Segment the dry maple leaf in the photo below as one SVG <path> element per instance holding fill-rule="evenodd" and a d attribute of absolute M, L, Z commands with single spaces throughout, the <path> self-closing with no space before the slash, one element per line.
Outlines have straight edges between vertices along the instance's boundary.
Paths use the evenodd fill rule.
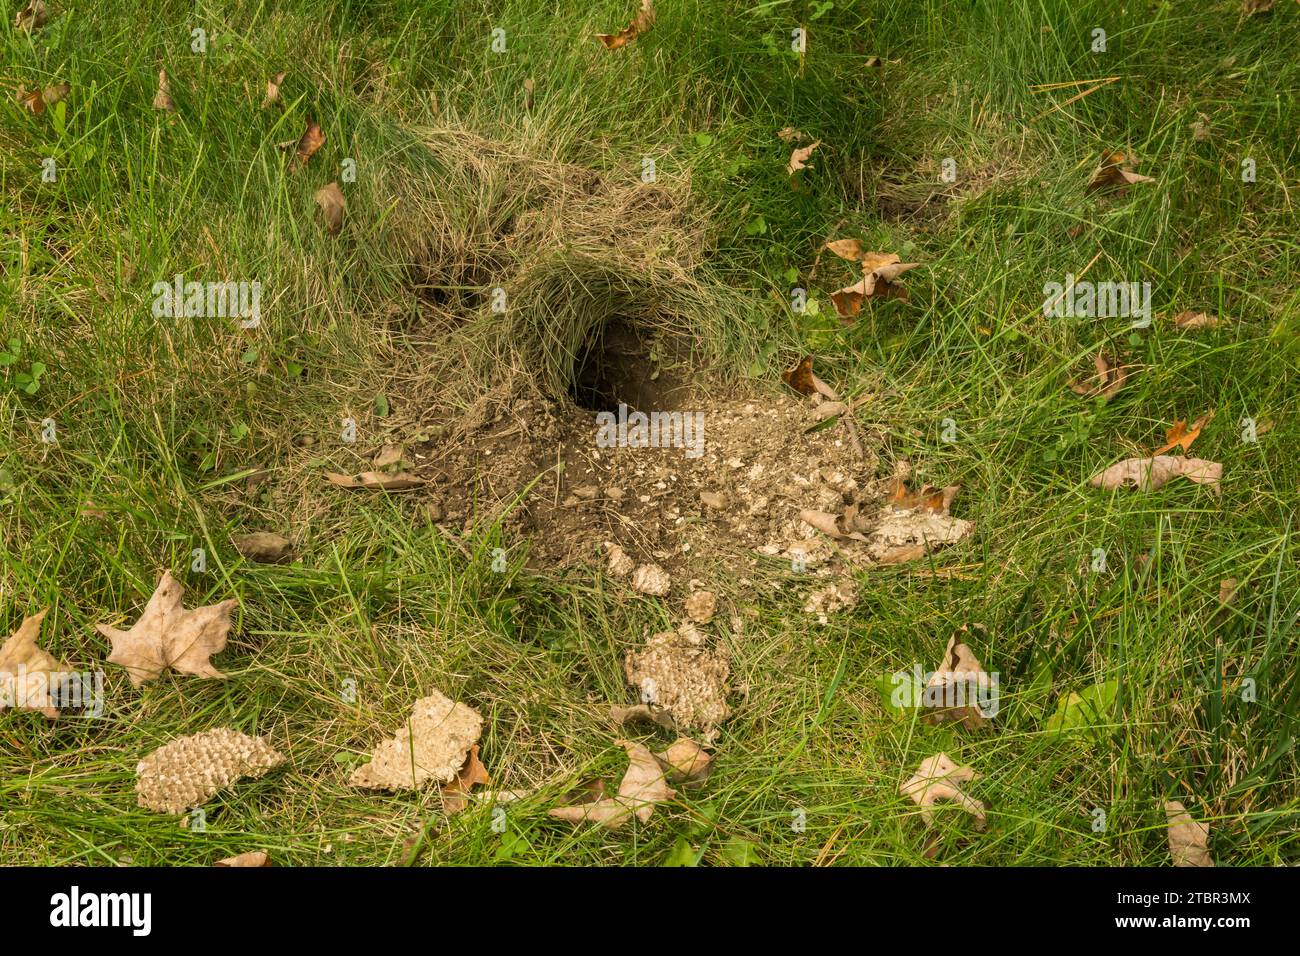
<path fill-rule="evenodd" d="M 224 649 L 231 624 L 231 613 L 237 602 L 233 599 L 189 610 L 182 606 L 184 588 L 168 571 L 164 573 L 136 623 L 126 631 L 98 623 L 95 629 L 111 641 L 112 649 L 107 660 L 127 668 L 132 685 L 137 688 L 158 676 L 169 667 L 179 672 L 203 677 L 224 679 L 226 675 L 216 669 L 208 658 Z"/>
<path fill-rule="evenodd" d="M 989 677 L 970 648 L 954 634 L 950 639 L 946 647 L 942 664 L 936 669 L 927 683 L 923 700 L 928 709 L 922 720 L 927 723 L 957 722 L 969 730 L 978 730 L 987 724 L 989 719 L 979 705 L 988 695 L 990 686 Z M 962 631 L 969 630 L 963 625 Z"/>
<path fill-rule="evenodd" d="M 899 255 L 870 252 L 862 252 L 859 260 L 863 269 L 863 278 L 856 283 L 832 293 L 831 299 L 841 320 L 851 318 L 860 312 L 864 300 L 868 298 L 899 299 L 905 302 L 909 300 L 906 289 L 893 283 L 905 272 L 917 267 L 920 263 L 901 263 Z M 843 258 L 850 258 L 837 251 L 832 249 Z M 845 251 L 851 247 L 844 246 Z"/>
<path fill-rule="evenodd" d="M 314 195 L 314 200 L 324 216 L 327 228 L 327 232 L 331 235 L 337 235 L 340 231 L 346 206 L 346 201 L 336 180 L 317 190 Z"/>
<path fill-rule="evenodd" d="M 1185 329 L 1214 328 L 1220 325 L 1221 321 L 1217 316 L 1203 312 L 1188 311 L 1181 312 L 1174 316 L 1172 320 L 1176 328 Z"/>
<path fill-rule="evenodd" d="M 1158 455 L 1153 457 L 1126 459 L 1093 476 L 1089 481 L 1092 486 L 1110 490 L 1126 487 L 1147 491 L 1156 490 L 1179 475 L 1196 483 L 1216 486 L 1222 477 L 1222 465 L 1211 461 L 1174 456 Z"/>
<path fill-rule="evenodd" d="M 294 160 L 290 168 L 295 169 L 303 167 L 322 146 L 326 138 L 320 126 L 313 120 L 309 120 L 306 129 L 297 142 Z"/>
<path fill-rule="evenodd" d="M 491 782 L 490 776 L 479 758 L 479 744 L 472 745 L 463 765 L 455 779 L 442 788 L 441 794 L 444 810 L 447 815 L 453 815 L 462 811 L 468 806 L 468 796 L 475 786 L 490 786 Z"/>
<path fill-rule="evenodd" d="M 616 743 L 627 751 L 630 763 L 614 797 L 604 797 L 584 804 L 551 808 L 548 812 L 550 816 L 572 822 L 593 822 L 611 829 L 619 828 L 633 815 L 643 823 L 649 820 L 657 804 L 673 799 L 677 795 L 666 781 L 663 769 L 655 757 L 643 744 L 619 739 Z"/>
<path fill-rule="evenodd" d="M 176 105 L 170 94 L 170 87 L 167 73 L 165 69 L 159 71 L 158 88 L 152 104 L 154 110 L 176 112 Z"/>
<path fill-rule="evenodd" d="M 954 802 L 976 818 L 976 827 L 982 830 L 986 821 L 984 803 L 967 796 L 958 785 L 975 780 L 978 776 L 973 769 L 956 765 L 945 753 L 939 753 L 922 761 L 916 773 L 900 786 L 900 794 L 907 796 L 921 808 L 921 816 L 927 825 L 933 825 L 933 805 L 939 801 Z"/>
<path fill-rule="evenodd" d="M 44 26 L 49 18 L 44 0 L 33 0 L 17 13 L 14 23 L 15 28 L 31 32 Z"/>
<path fill-rule="evenodd" d="M 797 148 L 792 151 L 787 164 L 787 174 L 793 176 L 796 172 L 809 167 L 808 161 L 815 150 L 820 144 L 821 140 L 816 140 L 807 146 Z"/>
<path fill-rule="evenodd" d="M 68 670 L 66 666 L 37 645 L 40 629 L 48 608 L 25 618 L 20 626 L 0 647 L 0 710 L 10 707 L 36 711 L 51 719 L 60 715 L 56 706 L 58 695 L 57 678 Z"/>
<path fill-rule="evenodd" d="M 624 46 L 644 33 L 649 32 L 654 23 L 656 16 L 652 0 L 641 0 L 640 6 L 636 14 L 627 27 L 614 34 L 597 34 L 596 38 L 609 50 L 618 49 Z"/>
<path fill-rule="evenodd" d="M 1116 150 L 1104 152 L 1100 164 L 1088 186 L 1089 191 L 1102 190 L 1123 194 L 1130 185 L 1146 182 L 1154 182 L 1153 178 L 1124 169 L 1123 164 L 1129 159 L 1124 152 Z"/>
<path fill-rule="evenodd" d="M 408 490 L 420 487 L 425 484 L 425 480 L 417 476 L 405 473 L 384 473 L 368 471 L 351 476 L 334 473 L 326 473 L 327 480 L 340 487 L 351 489 L 375 489 L 391 491 Z"/>
<path fill-rule="evenodd" d="M 266 868 L 273 867 L 274 863 L 266 851 L 249 851 L 229 858 L 222 859 L 214 864 L 215 867 L 228 868 Z"/>
<path fill-rule="evenodd" d="M 1194 821 L 1181 802 L 1168 800 L 1164 805 L 1167 818 L 1167 831 L 1169 847 L 1175 867 L 1214 867 L 1208 848 L 1209 824 Z"/>
<path fill-rule="evenodd" d="M 219 791 L 243 777 L 257 778 L 284 762 L 285 758 L 261 738 L 251 737 L 230 728 L 218 728 L 210 731 L 178 738 L 150 753 L 136 767 L 138 803 L 141 807 L 162 813 L 179 814 L 205 803 Z"/>
<path fill-rule="evenodd" d="M 1158 448 L 1152 451 L 1152 456 L 1161 455 L 1174 448 L 1181 448 L 1184 454 L 1188 454 L 1191 445 L 1199 435 L 1203 427 L 1214 417 L 1214 409 L 1197 418 L 1189 428 L 1184 419 L 1176 419 L 1170 429 L 1166 430 L 1166 442 Z"/>
<path fill-rule="evenodd" d="M 1093 361 L 1096 372 L 1093 376 L 1081 381 L 1070 382 L 1069 386 L 1075 393 L 1091 398 L 1100 398 L 1104 401 L 1109 401 L 1124 387 L 1130 376 L 1130 367 L 1118 365 L 1104 350 L 1098 352 Z"/>
<path fill-rule="evenodd" d="M 267 85 L 266 94 L 262 103 L 262 108 L 265 109 L 278 102 L 280 97 L 280 87 L 287 75 L 287 71 L 279 71 L 272 78 L 267 81 Z"/>
<path fill-rule="evenodd" d="M 457 777 L 472 746 L 478 741 L 482 728 L 482 719 L 478 712 L 462 703 L 454 702 L 436 690 L 414 703 L 410 719 L 394 736 L 376 746 L 370 762 L 355 769 L 349 783 L 359 788 L 389 790 L 418 789 L 430 780 L 445 784 Z"/>

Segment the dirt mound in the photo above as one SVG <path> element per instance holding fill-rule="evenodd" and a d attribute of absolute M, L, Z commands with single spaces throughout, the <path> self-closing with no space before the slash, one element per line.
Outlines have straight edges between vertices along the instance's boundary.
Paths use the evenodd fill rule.
<path fill-rule="evenodd" d="M 664 593 L 658 572 L 634 574 L 640 566 L 655 564 L 683 591 L 688 576 L 770 560 L 788 570 L 826 574 L 839 554 L 854 564 L 879 561 L 884 546 L 868 534 L 825 535 L 800 517 L 807 512 L 875 514 L 889 491 L 874 448 L 866 448 L 843 421 L 827 420 L 815 400 L 784 390 L 774 394 L 717 385 L 722 376 L 701 372 L 711 337 L 700 323 L 724 327 L 731 345 L 752 332 L 751 316 L 726 313 L 729 291 L 698 276 L 699 258 L 707 249 L 688 183 L 627 181 L 532 153 L 527 140 L 506 146 L 454 129 L 431 130 L 425 134 L 430 161 L 442 178 L 402 187 L 393 233 L 413 261 L 414 289 L 427 312 L 426 331 L 435 330 L 398 374 L 400 402 L 415 425 L 409 431 L 431 436 L 410 448 L 415 473 L 429 481 L 429 516 L 441 526 L 461 534 L 500 522 L 508 546 L 528 544 L 530 566 L 541 571 L 603 560 L 612 544 L 625 550 L 635 578 L 646 593 Z M 477 191 L 483 202 L 454 211 L 437 200 L 444 190 L 463 196 Z"/>
<path fill-rule="evenodd" d="M 849 505 L 883 501 L 888 482 L 871 450 L 860 454 L 843 423 L 824 422 L 811 400 L 793 393 L 715 392 L 693 380 L 688 369 L 658 367 L 651 357 L 669 350 L 633 327 L 619 326 L 592 340 L 568 396 L 554 400 L 504 389 L 485 395 L 448 426 L 445 439 L 417 450 L 418 471 L 432 477 L 442 523 L 461 533 L 500 519 L 509 539 L 530 539 L 529 565 L 541 570 L 598 560 L 615 543 L 638 564 L 657 563 L 684 587 L 687 575 L 708 573 L 741 557 L 752 566 L 764 556 L 781 559 L 796 570 L 813 570 L 835 555 L 835 546 L 799 517 L 807 509 L 840 514 Z M 648 420 L 638 434 L 638 411 Z"/>

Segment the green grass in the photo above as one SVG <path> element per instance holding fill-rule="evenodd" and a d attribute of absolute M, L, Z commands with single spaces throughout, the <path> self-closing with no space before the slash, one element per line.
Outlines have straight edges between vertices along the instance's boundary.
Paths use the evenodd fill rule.
<path fill-rule="evenodd" d="M 1296 622 L 1300 294 L 1299 5 L 1241 20 L 1236 3 L 966 2 L 820 3 L 661 0 L 655 30 L 614 54 L 590 40 L 627 23 L 635 3 L 302 0 L 140 5 L 104 0 L 78 12 L 53 3 L 49 25 L 31 37 L 0 25 L 0 73 L 8 90 L 71 82 L 67 105 L 33 117 L 9 97 L 0 107 L 0 340 L 20 345 L 0 374 L 0 602 L 8 628 L 48 605 L 43 644 L 79 670 L 100 667 L 109 649 L 92 625 L 134 619 L 164 568 L 185 580 L 191 601 L 240 600 L 223 682 L 167 676 L 138 692 L 110 665 L 103 719 L 0 713 L 0 862 L 198 864 L 261 847 L 283 864 L 661 864 L 672 857 L 725 865 L 747 839 L 767 864 L 1166 864 L 1163 799 L 1180 799 L 1211 826 L 1220 865 L 1296 863 L 1300 798 L 1293 738 L 1300 706 Z M 614 834 L 547 820 L 545 809 L 580 778 L 622 773 L 603 705 L 629 699 L 620 660 L 646 631 L 670 625 L 677 605 L 634 596 L 598 574 L 523 572 L 526 545 L 488 527 L 463 539 L 424 525 L 417 497 L 352 496 L 323 488 L 322 466 L 353 472 L 395 422 L 419 421 L 437 397 L 465 404 L 506 368 L 537 375 L 541 389 L 562 387 L 585 329 L 625 309 L 684 332 L 715 378 L 776 391 L 782 365 L 808 350 L 841 392 L 873 391 L 858 420 L 885 459 L 911 458 L 924 481 L 963 484 L 959 513 L 978 522 L 977 537 L 924 563 L 864 575 L 859 607 L 819 628 L 801 613 L 802 584 L 754 597 L 718 578 L 737 691 L 713 776 L 641 825 Z M 475 705 L 486 718 L 482 757 L 503 788 L 543 787 L 495 832 L 487 806 L 445 820 L 436 792 L 377 797 L 347 788 L 347 772 L 430 686 Z M 134 764 L 160 743 L 222 724 L 271 737 L 288 766 L 214 799 L 202 834 L 135 807 Z M 980 736 L 926 726 L 888 710 L 876 682 L 917 662 L 929 670 L 961 624 L 987 627 L 975 650 L 1005 692 L 995 731 Z M 1181 481 L 1152 494 L 1099 492 L 1085 483 L 1100 468 L 1159 443 L 1169 422 L 1217 410 L 1193 451 L 1225 465 L 1221 496 Z M 906 277 L 912 303 L 879 305 L 848 330 L 830 318 L 827 295 L 850 276 L 818 246 L 845 234 L 926 265 Z M 1094 260 L 1089 279 L 1152 282 L 1155 323 L 1132 339 L 1123 319 L 1043 318 L 1042 286 Z M 982 775 L 968 790 L 989 806 L 989 829 L 976 835 L 958 812 L 940 814 L 940 852 L 925 860 L 926 831 L 897 785 L 938 749 Z M 174 276 L 263 282 L 263 327 L 241 333 L 225 321 L 154 319 L 150 286 Z M 1061 740 L 1044 727 L 1060 696 L 1117 680 L 1117 712 L 1098 735 Z M 1063 387 L 1104 343 L 1142 368 L 1112 403 L 1094 406 Z M 292 531 L 303 560 L 283 568 L 248 565 L 228 544 L 231 531 L 262 526 Z M 1154 182 L 1106 200 L 1084 190 L 1102 150 L 1131 151 Z M 311 195 L 356 159 L 343 234 L 326 236 Z M 790 189 L 778 130 L 792 125 L 823 141 L 801 192 Z M 655 157 L 668 213 L 618 205 L 637 186 L 643 156 Z M 325 129 L 326 146 L 297 174 L 274 144 L 297 139 L 310 116 Z M 1189 308 L 1228 319 L 1220 329 L 1180 332 L 1168 317 Z M 794 276 L 824 305 L 820 317 L 782 309 Z M 606 189 L 571 216 L 576 171 L 598 174 Z M 517 304 L 504 320 L 488 311 L 481 291 L 503 280 Z M 150 109 L 159 68 L 170 73 L 175 116 Z M 285 68 L 284 108 L 259 109 L 266 78 Z M 526 249 L 499 239 L 503 223 L 533 215 Z M 1223 577 L 1240 580 L 1238 601 L 1222 610 L 1216 596 Z M 805 58 L 783 52 L 800 22 L 810 29 Z M 1111 75 L 1120 80 L 1035 120 L 1068 97 Z M 243 479 L 254 468 L 274 468 L 272 481 L 250 494 Z M 345 417 L 359 424 L 355 449 L 336 440 Z M 510 548 L 510 572 L 490 571 L 495 546 Z M 208 30 L 208 53 L 190 52 L 190 28 Z M 937 180 L 943 158 L 957 160 L 957 184 Z M 1241 441 L 1241 418 L 1262 426 L 1257 443 Z M 489 50 L 494 26 L 507 30 L 507 54 Z M 1107 29 L 1107 53 L 1089 51 L 1093 28 Z M 208 572 L 190 572 L 192 549 L 206 549 Z M 1198 143 L 1189 128 L 1203 113 L 1212 135 Z M 1107 571 L 1087 570 L 1095 548 L 1108 551 Z M 1256 679 L 1257 700 L 1241 700 L 1241 677 Z M 42 420 L 55 421 L 58 444 L 41 442 Z M 1243 158 L 1255 159 L 1257 182 L 1241 182 Z"/>

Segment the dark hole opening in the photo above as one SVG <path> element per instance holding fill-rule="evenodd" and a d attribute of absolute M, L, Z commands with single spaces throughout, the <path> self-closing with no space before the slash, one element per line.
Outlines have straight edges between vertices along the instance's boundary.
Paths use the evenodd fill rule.
<path fill-rule="evenodd" d="M 640 408 L 645 400 L 643 379 L 650 373 L 650 350 L 637 330 L 629 322 L 616 317 L 601 325 L 587 340 L 575 359 L 574 374 L 568 394 L 581 409 L 596 412 L 608 411 L 617 412 L 620 402 L 631 408 Z"/>

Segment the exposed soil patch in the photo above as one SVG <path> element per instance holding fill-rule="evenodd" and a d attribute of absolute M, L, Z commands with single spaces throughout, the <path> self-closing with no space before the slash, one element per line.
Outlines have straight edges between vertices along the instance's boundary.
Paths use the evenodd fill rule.
<path fill-rule="evenodd" d="M 869 510 L 884 501 L 892 475 L 869 446 L 860 455 L 843 424 L 822 422 L 813 401 L 787 390 L 773 394 L 709 391 L 678 366 L 659 366 L 662 344 L 644 339 L 635 326 L 620 320 L 592 339 L 577 362 L 571 397 L 555 401 L 506 386 L 484 397 L 448 426 L 446 439 L 417 450 L 416 471 L 432 479 L 438 522 L 459 532 L 501 519 L 508 541 L 530 539 L 529 565 L 541 571 L 605 560 L 611 543 L 623 549 L 636 565 L 654 563 L 666 570 L 683 596 L 689 576 L 753 566 L 767 558 L 816 573 L 828 571 L 839 553 L 870 564 L 871 558 L 859 541 L 833 542 L 800 519 L 804 509 L 839 514 L 853 504 Z M 660 413 L 659 447 L 631 447 L 631 412 Z M 602 441 L 601 412 L 607 429 L 621 407 L 629 422 L 628 443 Z"/>

